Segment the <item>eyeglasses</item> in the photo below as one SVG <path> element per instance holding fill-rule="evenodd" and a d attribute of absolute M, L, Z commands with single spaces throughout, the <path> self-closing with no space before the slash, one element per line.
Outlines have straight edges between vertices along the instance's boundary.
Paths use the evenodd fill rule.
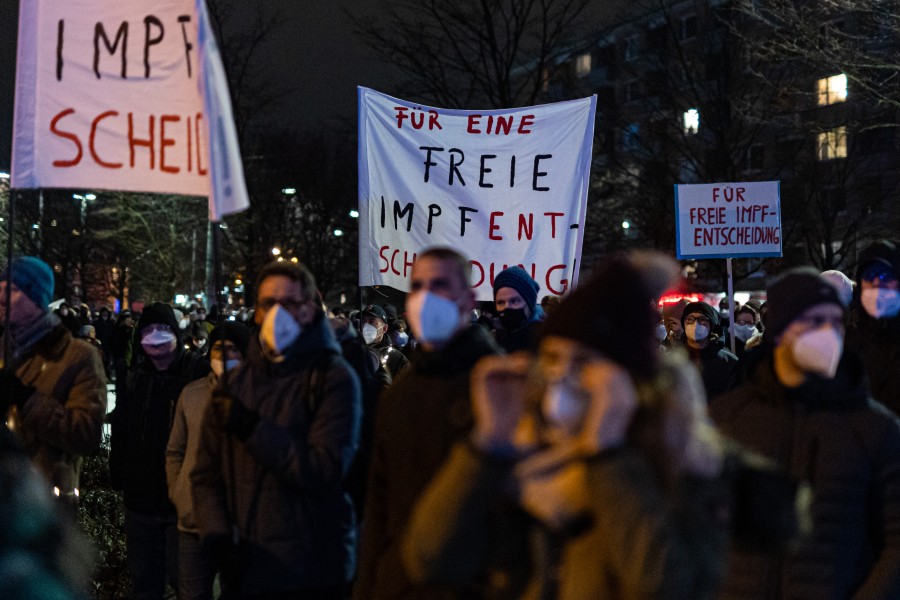
<path fill-rule="evenodd" d="M 300 300 L 291 298 L 264 298 L 257 303 L 258 307 L 263 311 L 267 311 L 274 307 L 276 304 L 280 304 L 284 308 L 289 311 L 297 311 L 306 301 L 301 299 Z"/>
<path fill-rule="evenodd" d="M 897 282 L 897 277 L 892 271 L 883 267 L 872 267 L 865 270 L 861 275 L 861 280 L 869 282 L 873 282 L 876 280 L 888 284 Z"/>
<path fill-rule="evenodd" d="M 688 325 L 697 323 L 701 325 L 708 326 L 710 325 L 710 320 L 706 317 L 696 317 L 690 316 L 685 318 L 684 323 Z"/>
<path fill-rule="evenodd" d="M 756 323 L 751 320 L 745 320 L 739 319 L 735 321 L 736 325 L 751 326 L 755 326 Z"/>

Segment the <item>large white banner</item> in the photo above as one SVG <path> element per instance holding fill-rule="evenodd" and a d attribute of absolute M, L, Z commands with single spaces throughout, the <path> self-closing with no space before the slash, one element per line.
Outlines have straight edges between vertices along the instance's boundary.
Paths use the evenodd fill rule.
<path fill-rule="evenodd" d="M 248 202 L 224 73 L 202 0 L 23 0 L 20 5 L 12 184 L 16 188 L 59 187 L 185 194 L 210 196 L 210 214 L 214 218 L 247 208 Z"/>
<path fill-rule="evenodd" d="M 427 247 L 444 246 L 457 249 L 469 258 L 473 266 L 472 286 L 479 300 L 492 300 L 492 280 L 506 266 L 521 265 L 541 285 L 541 294 L 562 294 L 577 282 L 588 190 L 596 97 L 539 106 L 502 110 L 452 110 L 413 104 L 360 86 L 359 91 L 359 139 L 360 285 L 387 285 L 407 292 L 410 269 L 417 254 Z"/>

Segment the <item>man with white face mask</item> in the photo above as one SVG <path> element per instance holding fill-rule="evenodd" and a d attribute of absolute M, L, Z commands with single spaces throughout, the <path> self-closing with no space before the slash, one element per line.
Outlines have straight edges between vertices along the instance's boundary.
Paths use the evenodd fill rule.
<path fill-rule="evenodd" d="M 779 463 L 796 480 L 810 483 L 814 497 L 809 510 L 813 529 L 791 552 L 767 555 L 733 548 L 722 598 L 861 598 L 886 599 L 900 596 L 900 520 L 900 428 L 896 417 L 870 397 L 863 368 L 855 353 L 843 350 L 845 309 L 836 289 L 809 267 L 789 271 L 769 286 L 767 328 L 760 349 L 746 355 L 747 382 L 710 402 L 711 417 L 724 432 L 746 447 Z"/>
<path fill-rule="evenodd" d="M 862 253 L 859 261 L 847 337 L 847 346 L 859 354 L 864 364 L 873 396 L 896 412 L 900 413 L 900 281 L 900 251 L 894 242 L 882 240 L 873 244 Z"/>
<path fill-rule="evenodd" d="M 355 519 L 352 503 L 343 486 L 358 445 L 362 409 L 359 380 L 342 355 L 318 297 L 314 276 L 304 267 L 290 262 L 273 262 L 263 268 L 258 277 L 255 319 L 260 329 L 251 337 L 245 361 L 215 389 L 203 420 L 195 466 L 190 475 L 195 510 L 202 544 L 218 560 L 227 597 L 252 598 L 341 598 L 354 573 Z"/>
<path fill-rule="evenodd" d="M 172 306 L 157 301 L 145 308 L 137 324 L 138 336 L 124 394 L 118 397 L 112 420 L 110 467 L 113 484 L 123 491 L 125 510 L 125 528 L 128 563 L 132 578 L 135 598 L 157 600 L 164 596 L 166 584 L 176 587 L 177 555 L 176 511 L 169 499 L 165 468 L 165 451 L 178 398 L 187 384 L 210 373 L 206 359 L 184 349 L 178 324 Z"/>
<path fill-rule="evenodd" d="M 244 323 L 225 321 L 215 327 L 209 335 L 209 358 L 211 371 L 205 378 L 196 380 L 185 387 L 178 401 L 166 450 L 166 471 L 169 497 L 175 506 L 178 514 L 178 599 L 183 600 L 207 600 L 213 598 L 213 581 L 216 571 L 216 565 L 201 547 L 196 517 L 194 511 L 189 475 L 195 463 L 202 421 L 211 394 L 220 379 L 236 369 L 245 356 L 250 337 L 250 330 Z"/>
<path fill-rule="evenodd" d="M 355 584 L 354 597 L 360 600 L 376 600 L 388 598 L 432 598 L 425 589 L 412 584 L 400 563 L 399 542 L 415 500 L 446 458 L 453 443 L 467 436 L 473 423 L 469 395 L 469 374 L 480 357 L 501 352 L 487 331 L 469 319 L 476 298 L 470 286 L 470 264 L 464 256 L 449 248 L 433 248 L 419 254 L 413 266 L 406 305 L 408 321 L 419 344 L 413 353 L 410 366 L 378 402 L 359 571 Z"/>
<path fill-rule="evenodd" d="M 707 398 L 712 398 L 730 388 L 735 376 L 737 357 L 726 349 L 724 342 L 715 332 L 719 329 L 720 316 L 717 310 L 705 302 L 691 302 L 685 306 L 681 319 L 684 332 L 685 345 L 692 361 L 700 370 Z"/>
<path fill-rule="evenodd" d="M 375 305 L 367 305 L 360 314 L 362 327 L 361 333 L 364 341 L 367 345 L 378 353 L 381 363 L 391 376 L 392 380 L 396 378 L 405 367 L 409 364 L 409 360 L 397 349 L 393 347 L 390 337 L 387 333 L 389 328 L 388 323 L 388 316 L 382 307 Z"/>

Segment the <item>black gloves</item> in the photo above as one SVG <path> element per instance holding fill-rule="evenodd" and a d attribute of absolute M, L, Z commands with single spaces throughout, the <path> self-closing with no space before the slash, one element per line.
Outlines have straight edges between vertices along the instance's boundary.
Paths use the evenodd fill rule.
<path fill-rule="evenodd" d="M 212 399 L 213 409 L 219 426 L 227 433 L 234 435 L 243 442 L 248 438 L 259 421 L 259 416 L 256 412 L 248 410 L 241 402 L 226 391 L 217 389 L 213 392 Z"/>
<path fill-rule="evenodd" d="M 35 392 L 35 388 L 24 384 L 15 374 L 11 369 L 0 369 L 0 411 L 5 415 L 11 406 L 15 405 L 21 411 L 24 404 L 31 396 Z"/>

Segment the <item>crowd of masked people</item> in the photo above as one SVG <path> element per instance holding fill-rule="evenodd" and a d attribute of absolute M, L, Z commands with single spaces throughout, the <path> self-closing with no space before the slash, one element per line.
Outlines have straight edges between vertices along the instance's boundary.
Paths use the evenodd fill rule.
<path fill-rule="evenodd" d="M 83 598 L 93 556 L 70 522 L 78 503 L 81 457 L 97 449 L 105 419 L 111 421 L 110 473 L 124 499 L 126 548 L 135 599 L 181 598 L 484 600 L 900 598 L 900 249 L 882 240 L 862 252 L 854 276 L 797 267 L 770 281 L 764 302 L 735 307 L 683 301 L 659 307 L 658 298 L 678 284 L 676 263 L 658 252 L 616 254 L 596 266 L 587 281 L 561 299 L 547 295 L 522 267 L 506 268 L 493 279 L 493 303 L 476 303 L 468 259 L 452 248 L 430 248 L 412 266 L 404 308 L 373 304 L 357 310 L 323 306 L 313 276 L 301 265 L 275 261 L 259 271 L 254 306 L 229 318 L 156 301 L 138 313 L 101 311 L 93 322 L 68 305 L 49 310 L 54 274 L 36 257 L 18 257 L 0 279 L 0 299 L 10 287 L 9 326 L 4 333 L 0 402 L 8 426 L 0 431 L 0 598 Z M 106 416 L 107 376 L 116 381 L 115 411 Z"/>

